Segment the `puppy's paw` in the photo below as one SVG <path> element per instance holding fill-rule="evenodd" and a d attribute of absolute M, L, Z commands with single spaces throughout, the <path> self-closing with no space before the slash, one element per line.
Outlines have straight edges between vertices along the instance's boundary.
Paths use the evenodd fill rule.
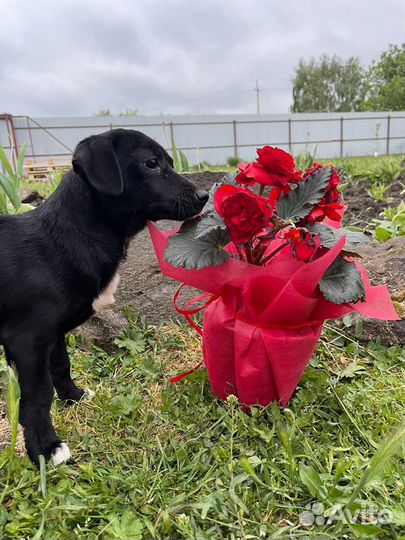
<path fill-rule="evenodd" d="M 63 463 L 69 464 L 70 465 L 75 463 L 71 455 L 70 450 L 67 444 L 62 442 L 54 449 L 51 455 L 51 461 L 55 466 L 59 465 Z"/>

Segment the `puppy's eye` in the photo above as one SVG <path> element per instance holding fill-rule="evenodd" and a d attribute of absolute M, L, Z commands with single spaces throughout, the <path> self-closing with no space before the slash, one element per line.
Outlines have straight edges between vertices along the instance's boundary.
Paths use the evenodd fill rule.
<path fill-rule="evenodd" d="M 150 159 L 145 162 L 145 166 L 150 169 L 155 169 L 159 168 L 159 163 L 157 159 Z"/>

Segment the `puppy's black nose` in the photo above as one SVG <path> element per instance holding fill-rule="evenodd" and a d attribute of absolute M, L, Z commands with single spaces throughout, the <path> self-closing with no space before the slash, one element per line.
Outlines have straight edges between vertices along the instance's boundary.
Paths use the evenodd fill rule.
<path fill-rule="evenodd" d="M 195 193 L 197 199 L 205 204 L 208 201 L 209 195 L 206 191 L 202 190 L 197 190 Z"/>

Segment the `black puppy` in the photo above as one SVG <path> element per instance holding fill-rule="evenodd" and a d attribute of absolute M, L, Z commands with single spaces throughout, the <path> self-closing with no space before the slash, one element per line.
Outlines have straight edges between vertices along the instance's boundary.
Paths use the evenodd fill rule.
<path fill-rule="evenodd" d="M 60 440 L 52 425 L 50 411 L 54 390 L 62 400 L 72 402 L 80 400 L 84 392 L 71 380 L 69 359 L 65 346 L 65 334 L 82 323 L 102 305 L 111 301 L 118 282 L 116 271 L 131 238 L 145 226 L 147 220 L 173 219 L 183 221 L 200 213 L 209 195 L 174 172 L 172 160 L 165 150 L 152 139 L 137 131 L 118 129 L 88 138 L 79 143 L 73 155 L 73 168 L 64 177 L 60 185 L 47 201 L 29 213 L 17 216 L 0 216 L 0 342 L 4 347 L 8 363 L 16 366 L 21 388 L 20 422 L 24 428 L 26 446 L 29 457 L 37 464 L 40 453 L 57 464 L 72 461 L 68 446 Z"/>

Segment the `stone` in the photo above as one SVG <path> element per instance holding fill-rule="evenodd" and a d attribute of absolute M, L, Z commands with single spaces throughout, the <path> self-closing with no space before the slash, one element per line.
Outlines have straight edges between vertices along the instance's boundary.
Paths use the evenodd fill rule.
<path fill-rule="evenodd" d="M 359 251 L 362 256 L 361 264 L 367 269 L 371 283 L 374 285 L 386 285 L 389 290 L 395 306 L 399 314 L 403 318 L 399 321 L 384 321 L 373 319 L 367 319 L 363 318 L 363 332 L 359 339 L 362 341 L 374 340 L 380 336 L 381 343 L 388 346 L 393 345 L 405 345 L 405 323 L 404 316 L 405 282 L 404 264 L 405 260 L 405 245 L 403 237 L 397 237 L 389 240 L 383 243 L 371 242 L 362 246 Z"/>
<path fill-rule="evenodd" d="M 31 190 L 23 189 L 20 194 L 21 200 L 22 203 L 26 203 L 30 204 L 35 207 L 39 206 L 46 199 L 39 192 L 35 190 Z"/>

